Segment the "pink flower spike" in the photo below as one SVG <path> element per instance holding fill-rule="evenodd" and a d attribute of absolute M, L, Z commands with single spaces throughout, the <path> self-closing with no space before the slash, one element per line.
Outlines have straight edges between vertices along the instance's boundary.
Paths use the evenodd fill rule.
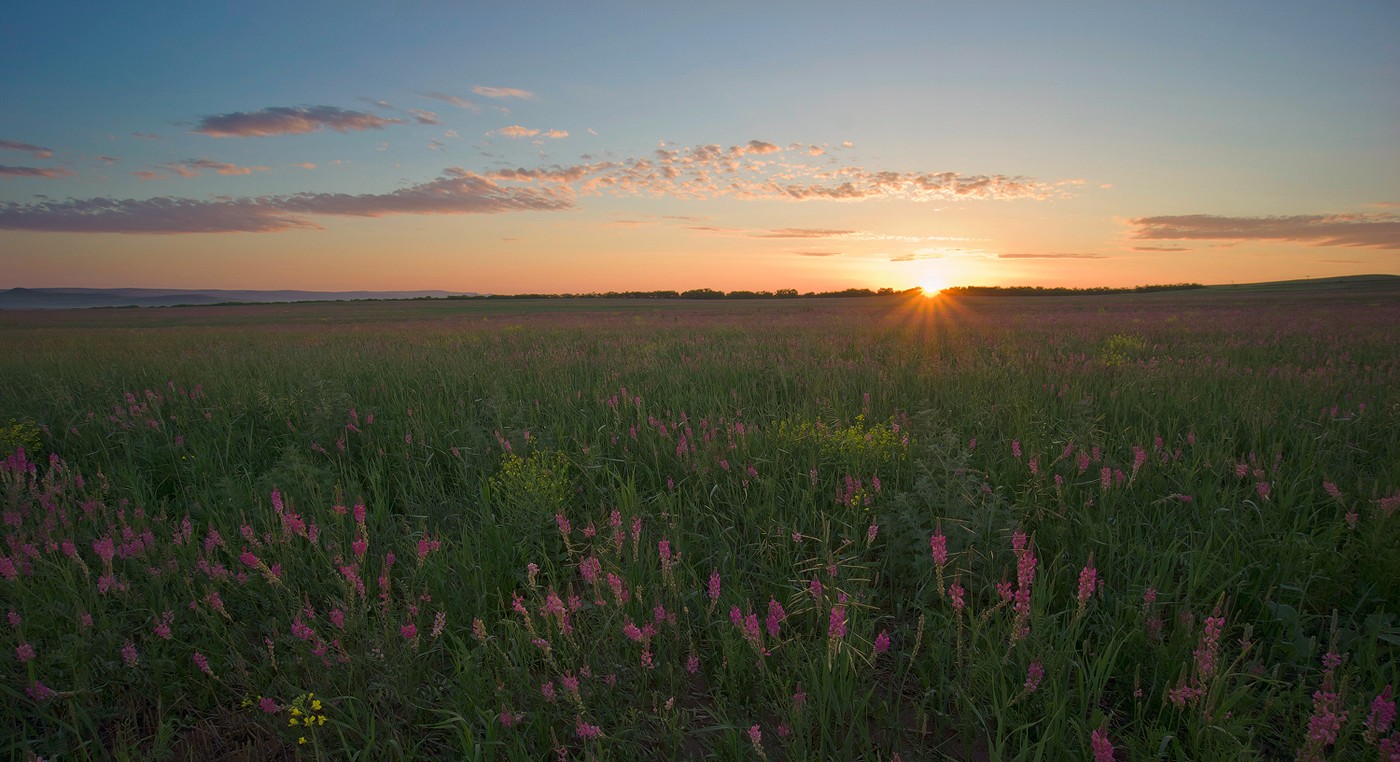
<path fill-rule="evenodd" d="M 1094 762 L 1113 762 L 1114 758 L 1114 748 L 1107 736 L 1106 728 L 1101 728 L 1093 731 L 1091 735 L 1091 743 Z"/>
<path fill-rule="evenodd" d="M 829 637 L 836 639 L 843 638 L 846 634 L 846 615 L 844 607 L 838 605 L 831 609 L 829 620 Z"/>
<path fill-rule="evenodd" d="M 1027 694 L 1034 693 L 1038 688 L 1043 678 L 1044 674 L 1043 666 L 1041 662 L 1037 660 L 1032 662 L 1029 666 L 1027 676 L 1023 688 Z"/>
<path fill-rule="evenodd" d="M 946 565 L 947 561 L 947 551 L 946 538 L 940 531 L 931 536 L 930 540 L 931 554 L 935 564 L 941 567 Z"/>
<path fill-rule="evenodd" d="M 711 601 L 717 601 L 721 593 L 721 578 L 717 569 L 714 569 L 709 579 L 708 590 L 708 596 Z"/>
<path fill-rule="evenodd" d="M 891 644 L 891 640 L 888 632 L 882 630 L 876 638 L 874 645 L 874 653 L 878 655 L 883 654 L 889 651 Z"/>

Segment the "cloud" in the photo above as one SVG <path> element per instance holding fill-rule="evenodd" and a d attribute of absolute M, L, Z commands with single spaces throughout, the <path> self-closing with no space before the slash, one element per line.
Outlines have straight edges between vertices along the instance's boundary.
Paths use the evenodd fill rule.
<path fill-rule="evenodd" d="M 71 176 L 73 172 L 62 168 L 45 168 L 18 166 L 0 165 L 0 176 L 35 177 L 52 179 Z"/>
<path fill-rule="evenodd" d="M 294 163 L 290 165 L 307 170 L 314 170 L 318 167 L 315 163 L 307 162 L 303 162 L 299 163 Z"/>
<path fill-rule="evenodd" d="M 221 162 L 208 159 L 187 159 L 182 161 L 170 162 L 161 165 L 182 177 L 189 178 L 200 176 L 202 170 L 212 170 L 221 175 L 228 176 L 248 175 L 254 172 L 268 171 L 269 167 L 263 166 L 255 166 L 245 167 L 225 162 Z"/>
<path fill-rule="evenodd" d="M 535 129 L 527 128 L 520 125 L 512 125 L 497 130 L 496 133 L 507 137 L 517 138 L 526 137 L 532 137 L 540 134 L 540 129 Z"/>
<path fill-rule="evenodd" d="M 34 158 L 41 159 L 47 159 L 52 157 L 53 153 L 51 149 L 32 144 L 4 139 L 0 139 L 0 149 L 7 150 L 18 151 L 28 153 Z"/>
<path fill-rule="evenodd" d="M 131 172 L 131 174 L 143 180 L 152 181 L 170 179 L 170 175 L 148 170 L 138 170 Z"/>
<path fill-rule="evenodd" d="M 497 98 L 509 98 L 534 99 L 534 94 L 528 91 L 514 88 L 504 88 L 481 86 L 476 86 L 471 89 L 476 94 L 484 97 Z"/>
<path fill-rule="evenodd" d="M 408 109 L 408 113 L 413 116 L 416 122 L 423 125 L 440 125 L 441 121 L 439 117 L 435 112 L 419 109 Z"/>
<path fill-rule="evenodd" d="M 419 92 L 421 96 L 446 102 L 450 104 L 466 110 L 476 111 L 480 109 L 476 104 L 463 98 L 435 91 Z"/>
<path fill-rule="evenodd" d="M 553 139 L 560 139 L 568 137 L 569 133 L 564 130 L 552 129 L 544 133 L 545 137 Z"/>
<path fill-rule="evenodd" d="M 119 199 L 99 198 L 0 204 L 0 229 L 59 232 L 167 234 L 190 233 L 269 232 L 318 227 L 309 217 L 322 216 L 376 217 L 401 214 L 484 214 L 514 211 L 553 211 L 572 207 L 572 194 L 558 189 L 506 188 L 484 177 L 459 168 L 448 168 L 438 179 L 381 194 L 304 193 L 280 196 L 198 199 L 167 197 L 144 199 Z"/>
<path fill-rule="evenodd" d="M 1096 253 L 1003 253 L 997 255 L 997 258 L 1004 259 L 1101 259 L 1108 258 L 1107 255 Z"/>
<path fill-rule="evenodd" d="M 831 251 L 811 251 L 799 250 L 792 253 L 806 257 L 829 257 L 841 255 L 841 252 Z"/>
<path fill-rule="evenodd" d="M 109 166 L 113 165 L 119 162 L 120 158 L 107 155 L 100 155 L 93 157 L 96 161 L 104 165 Z"/>
<path fill-rule="evenodd" d="M 1192 250 L 1188 247 L 1169 245 L 1163 246 L 1136 246 L 1132 247 L 1132 251 L 1151 252 L 1178 252 Z"/>
<path fill-rule="evenodd" d="M 648 156 L 570 167 L 557 167 L 547 174 L 529 170 L 497 171 L 491 176 L 516 181 L 546 181 L 568 176 L 573 183 L 579 171 L 587 175 L 578 188 L 579 192 L 663 196 L 697 200 L 724 197 L 744 199 L 805 201 L 816 200 L 862 201 L 876 199 L 916 201 L 971 199 L 1043 199 L 1066 196 L 1071 190 L 1031 178 L 1002 175 L 970 175 L 953 172 L 928 173 L 872 170 L 856 166 L 806 165 L 798 152 L 784 152 L 776 145 L 758 139 L 740 145 L 724 146 L 712 144 L 678 148 L 664 142 Z M 498 132 L 516 136 L 533 136 L 535 132 L 517 125 Z"/>
<path fill-rule="evenodd" d="M 857 232 L 852 230 L 816 229 L 800 228 L 785 228 L 759 233 L 753 233 L 748 237 L 761 238 L 801 239 L 824 238 L 836 238 L 850 236 Z"/>
<path fill-rule="evenodd" d="M 1135 229 L 1133 237 L 1137 239 L 1170 240 L 1287 241 L 1300 242 L 1315 246 L 1338 246 L 1386 249 L 1400 249 L 1400 215 L 1385 213 L 1368 214 L 1325 214 L 1255 217 L 1229 217 L 1210 215 L 1161 216 L 1130 219 L 1127 223 Z"/>
<path fill-rule="evenodd" d="M 162 139 L 160 135 L 152 133 L 138 132 L 132 132 L 130 136 L 144 140 L 158 140 Z"/>
<path fill-rule="evenodd" d="M 303 134 L 317 132 L 327 128 L 340 132 L 380 129 L 387 125 L 404 123 L 399 119 L 387 119 L 372 114 L 329 106 L 299 106 L 295 107 L 269 107 L 253 112 L 241 112 L 204 116 L 192 131 L 215 137 L 255 137 L 288 134 Z"/>

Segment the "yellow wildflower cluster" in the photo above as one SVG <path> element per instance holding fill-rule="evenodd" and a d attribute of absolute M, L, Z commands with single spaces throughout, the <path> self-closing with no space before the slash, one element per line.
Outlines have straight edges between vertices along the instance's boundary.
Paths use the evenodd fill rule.
<path fill-rule="evenodd" d="M 909 437 L 893 422 L 868 424 L 864 415 L 859 415 L 850 426 L 826 426 L 807 421 L 782 420 L 774 427 L 779 440 L 790 446 L 815 446 L 823 460 L 852 470 L 869 470 L 904 460 L 909 450 Z"/>
<path fill-rule="evenodd" d="M 31 420 L 18 420 L 11 418 L 4 426 L 0 426 L 0 457 L 7 457 L 15 453 L 18 449 L 23 448 L 31 460 L 39 454 L 42 444 L 39 426 Z"/>

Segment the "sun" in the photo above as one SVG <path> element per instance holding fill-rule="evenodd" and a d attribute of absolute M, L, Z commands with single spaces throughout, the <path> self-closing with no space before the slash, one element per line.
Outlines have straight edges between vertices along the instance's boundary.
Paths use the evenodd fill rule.
<path fill-rule="evenodd" d="M 938 295 L 948 285 L 945 279 L 935 276 L 925 276 L 918 284 L 922 291 L 924 296 L 928 298 L 932 298 Z"/>

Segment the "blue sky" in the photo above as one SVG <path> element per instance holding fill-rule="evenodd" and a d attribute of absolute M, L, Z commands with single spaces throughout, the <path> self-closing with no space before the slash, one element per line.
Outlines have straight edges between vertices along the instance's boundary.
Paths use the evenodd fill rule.
<path fill-rule="evenodd" d="M 492 9 L 441 3 L 120 4 L 73 7 L 20 3 L 1 32 L 0 126 L 0 284 L 265 288 L 440 288 L 488 291 L 636 288 L 807 288 L 960 283 L 1125 284 L 1190 280 L 1208 283 L 1400 270 L 1400 6 L 1394 3 L 1120 4 L 822 4 L 522 4 Z"/>

